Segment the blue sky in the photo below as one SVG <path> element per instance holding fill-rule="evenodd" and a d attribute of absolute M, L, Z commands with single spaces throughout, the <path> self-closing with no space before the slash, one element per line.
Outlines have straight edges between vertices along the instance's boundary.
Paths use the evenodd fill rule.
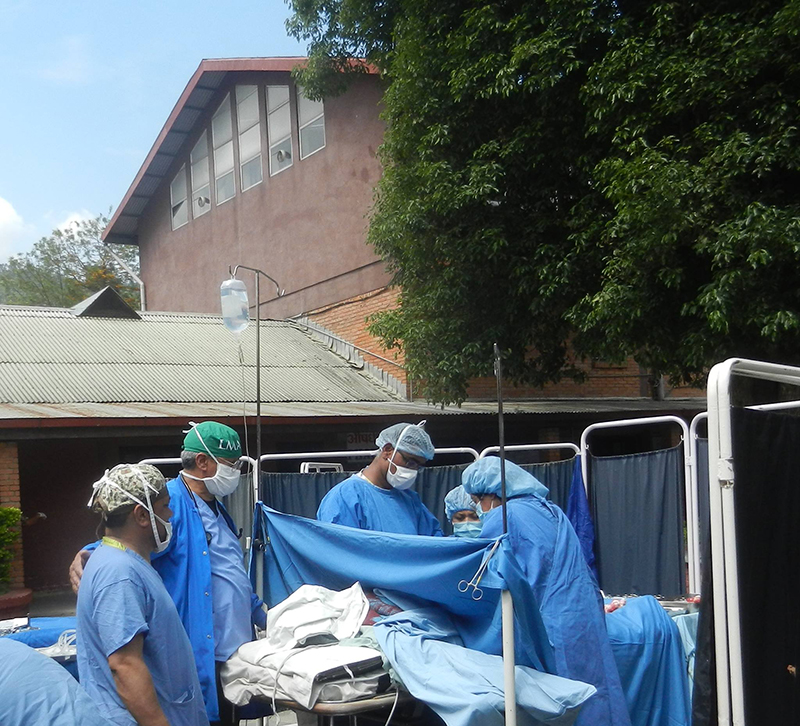
<path fill-rule="evenodd" d="M 126 0 L 0 0 L 0 211 L 0 263 L 11 254 L 28 251 L 36 240 L 71 220 L 107 212 L 121 200 L 188 80 L 203 58 L 305 55 L 305 47 L 286 35 L 285 22 L 291 11 L 283 0 Z"/>

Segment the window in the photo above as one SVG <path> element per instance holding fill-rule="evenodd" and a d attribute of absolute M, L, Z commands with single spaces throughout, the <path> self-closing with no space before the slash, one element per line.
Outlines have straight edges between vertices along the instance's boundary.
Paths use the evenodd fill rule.
<path fill-rule="evenodd" d="M 291 134 L 290 103 L 289 86 L 267 86 L 267 101 L 270 175 L 274 175 L 292 165 L 293 158 Z"/>
<path fill-rule="evenodd" d="M 239 147 L 239 157 L 241 176 L 241 187 L 243 191 L 249 189 L 262 181 L 261 148 L 260 115 L 257 89 L 257 85 L 236 85 L 237 124 Z"/>
<path fill-rule="evenodd" d="M 192 198 L 192 212 L 194 219 L 210 211 L 210 183 L 208 141 L 207 132 L 204 132 L 192 150 L 190 157 Z"/>
<path fill-rule="evenodd" d="M 300 158 L 304 159 L 324 147 L 325 143 L 324 108 L 322 101 L 313 101 L 305 97 L 302 90 L 298 85 L 297 94 L 300 152 Z"/>
<path fill-rule="evenodd" d="M 185 164 L 180 169 L 170 185 L 171 212 L 172 228 L 174 230 L 188 223 L 187 187 L 186 170 Z"/>
<path fill-rule="evenodd" d="M 232 198 L 235 193 L 234 164 L 234 158 L 230 96 L 228 94 L 212 118 L 212 135 L 215 181 L 215 188 L 216 204 L 220 204 Z"/>

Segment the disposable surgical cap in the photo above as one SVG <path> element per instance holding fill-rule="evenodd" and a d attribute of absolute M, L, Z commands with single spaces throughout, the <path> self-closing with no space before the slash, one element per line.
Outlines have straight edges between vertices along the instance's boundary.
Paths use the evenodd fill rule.
<path fill-rule="evenodd" d="M 183 451 L 210 454 L 216 458 L 223 458 L 233 460 L 239 459 L 241 455 L 241 445 L 238 433 L 230 427 L 214 421 L 206 421 L 193 426 L 186 434 L 183 444 Z"/>
<path fill-rule="evenodd" d="M 399 423 L 385 429 L 381 432 L 376 440 L 376 445 L 382 449 L 387 443 L 403 452 L 413 456 L 417 456 L 429 461 L 434 458 L 434 449 L 432 441 L 424 429 L 425 420 L 417 424 Z"/>
<path fill-rule="evenodd" d="M 166 485 L 165 478 L 157 468 L 148 464 L 119 464 L 106 473 L 99 481 L 94 484 L 94 491 L 91 506 L 94 511 L 106 514 L 112 514 L 119 510 L 134 504 L 133 498 L 137 499 L 142 502 L 153 500 L 159 495 Z M 150 488 L 146 494 L 145 487 Z"/>
<path fill-rule="evenodd" d="M 452 521 L 453 515 L 457 512 L 466 510 L 474 512 L 477 512 L 477 506 L 468 493 L 464 490 L 463 486 L 459 486 L 448 492 L 444 499 L 445 511 L 448 521 Z"/>
<path fill-rule="evenodd" d="M 462 473 L 462 485 L 467 493 L 476 495 L 493 494 L 501 497 L 501 481 L 500 458 L 492 456 L 488 456 L 469 465 Z M 535 477 L 512 462 L 506 461 L 505 466 L 507 499 L 525 495 L 547 496 L 549 489 Z"/>

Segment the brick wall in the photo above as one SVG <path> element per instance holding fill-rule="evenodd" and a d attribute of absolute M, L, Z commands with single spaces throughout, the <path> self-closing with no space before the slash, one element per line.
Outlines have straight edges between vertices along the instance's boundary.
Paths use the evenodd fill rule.
<path fill-rule="evenodd" d="M 504 395 L 510 398 L 530 399 L 555 398 L 590 398 L 617 397 L 634 398 L 651 396 L 647 374 L 631 357 L 624 364 L 614 365 L 598 362 L 576 362 L 577 367 L 585 372 L 587 377 L 583 383 L 566 380 L 540 388 L 528 386 L 514 387 L 507 382 L 504 388 Z M 385 350 L 376 338 L 368 334 L 366 319 L 373 313 L 395 307 L 398 295 L 398 289 L 386 287 L 306 313 L 309 319 L 356 346 L 369 350 L 402 365 L 403 361 L 402 353 Z M 496 383 L 494 377 L 472 379 L 468 388 L 468 397 L 475 400 L 494 400 L 496 396 Z M 407 384 L 406 371 L 367 354 L 361 353 L 366 360 Z M 681 388 L 672 389 L 668 382 L 665 388 L 667 397 L 705 396 L 705 391 L 701 389 Z"/>
<path fill-rule="evenodd" d="M 404 361 L 402 354 L 397 351 L 389 351 L 382 347 L 378 339 L 368 333 L 366 320 L 372 313 L 395 308 L 399 291 L 393 288 L 381 288 L 307 313 L 306 315 L 312 322 L 322 326 L 355 346 L 377 354 L 401 365 Z M 404 369 L 368 354 L 363 351 L 358 351 L 366 361 L 380 368 L 403 383 L 407 383 L 406 374 Z"/>
<path fill-rule="evenodd" d="M 0 506 L 20 508 L 20 496 L 19 473 L 17 443 L 0 442 Z M 11 564 L 10 577 L 10 583 L 11 588 L 23 587 L 24 579 L 21 536 L 14 545 L 15 555 Z"/>

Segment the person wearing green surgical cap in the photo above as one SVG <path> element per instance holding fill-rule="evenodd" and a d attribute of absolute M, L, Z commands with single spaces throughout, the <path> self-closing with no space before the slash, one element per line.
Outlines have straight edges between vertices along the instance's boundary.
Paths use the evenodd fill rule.
<path fill-rule="evenodd" d="M 381 432 L 376 441 L 379 451 L 373 460 L 365 469 L 336 485 L 321 501 L 317 514 L 317 520 L 368 530 L 406 534 L 443 536 L 439 522 L 424 505 L 416 492 L 411 490 L 420 468 L 434 457 L 434 447 L 422 421 L 418 424 L 402 423 L 391 426 Z"/>
<path fill-rule="evenodd" d="M 253 592 L 243 561 L 243 554 L 239 541 L 240 533 L 220 499 L 232 493 L 240 485 L 241 443 L 236 430 L 219 422 L 207 421 L 191 425 L 184 438 L 181 454 L 182 472 L 166 484 L 170 495 L 172 538 L 165 550 L 153 555 L 152 562 L 176 605 L 192 646 L 209 720 L 213 724 L 234 724 L 239 722 L 234 707 L 223 697 L 219 676 L 221 666 L 244 643 L 254 639 L 253 625 L 266 628 L 266 608 Z M 69 571 L 73 587 L 77 591 L 88 552 L 84 550 L 77 555 Z"/>

